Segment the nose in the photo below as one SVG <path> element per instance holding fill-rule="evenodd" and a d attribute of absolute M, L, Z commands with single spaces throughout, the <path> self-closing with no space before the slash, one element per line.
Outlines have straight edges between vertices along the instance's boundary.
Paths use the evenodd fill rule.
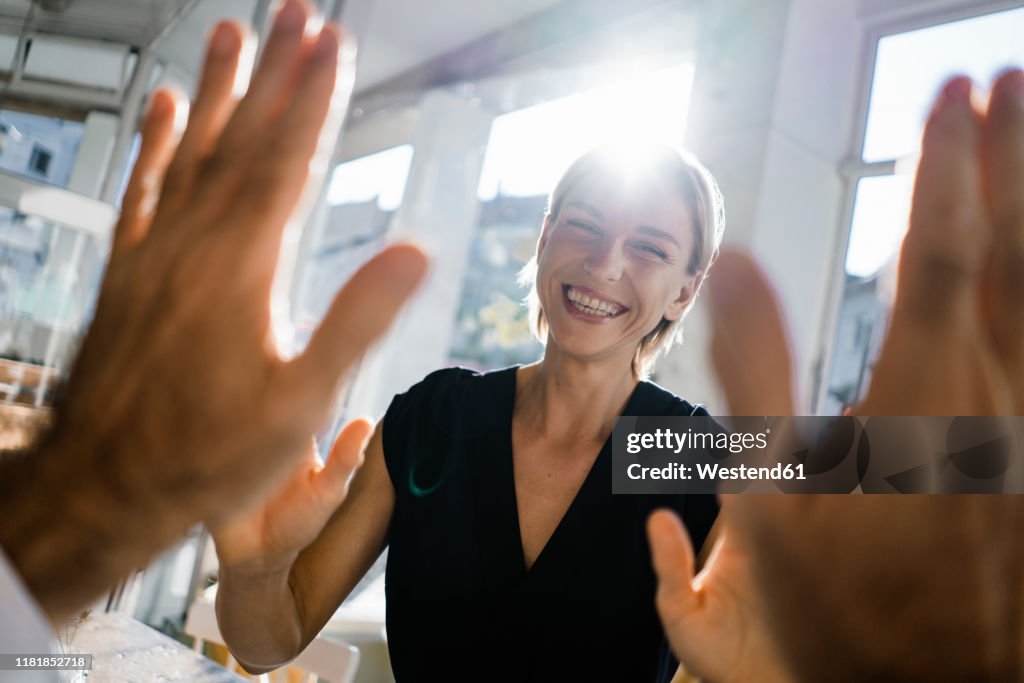
<path fill-rule="evenodd" d="M 589 275 L 597 280 L 613 282 L 621 278 L 624 266 L 624 255 L 621 246 L 614 241 L 601 240 L 601 242 L 593 245 L 583 263 L 584 269 Z"/>

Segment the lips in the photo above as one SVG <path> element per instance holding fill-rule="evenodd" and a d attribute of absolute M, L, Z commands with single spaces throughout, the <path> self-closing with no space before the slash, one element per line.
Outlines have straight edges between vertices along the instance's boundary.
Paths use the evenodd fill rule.
<path fill-rule="evenodd" d="M 630 309 L 617 301 L 588 288 L 570 284 L 566 284 L 562 286 L 564 302 L 568 310 L 578 317 L 584 317 L 589 320 L 608 320 L 617 318 Z"/>

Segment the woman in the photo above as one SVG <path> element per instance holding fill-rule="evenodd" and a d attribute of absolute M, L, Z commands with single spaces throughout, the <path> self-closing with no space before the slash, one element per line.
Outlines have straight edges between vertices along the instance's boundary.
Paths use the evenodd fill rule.
<path fill-rule="evenodd" d="M 540 362 L 481 375 L 457 368 L 437 371 L 394 400 L 366 449 L 366 460 L 337 511 L 365 426 L 357 424 L 342 431 L 326 469 L 304 468 L 274 502 L 214 531 L 222 568 L 218 607 L 223 635 L 239 661 L 252 671 L 268 670 L 291 659 L 313 638 L 386 546 L 389 644 L 396 680 L 578 680 L 667 681 L 677 668 L 666 646 L 654 604 L 655 581 L 644 531 L 645 520 L 656 507 L 671 507 L 680 515 L 699 549 L 718 511 L 711 496 L 611 496 L 610 435 L 617 415 L 703 415 L 707 412 L 642 379 L 656 356 L 679 336 L 681 326 L 717 253 L 724 224 L 721 198 L 713 178 L 695 159 L 666 146 L 652 146 L 643 150 L 599 148 L 575 161 L 552 192 L 534 260 L 526 270 L 536 334 L 547 343 Z"/>

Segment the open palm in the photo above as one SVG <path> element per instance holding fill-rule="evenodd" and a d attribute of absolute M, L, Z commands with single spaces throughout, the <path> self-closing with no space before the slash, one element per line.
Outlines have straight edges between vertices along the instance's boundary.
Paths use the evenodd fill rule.
<path fill-rule="evenodd" d="M 660 510 L 649 519 L 648 530 L 654 551 L 653 559 L 659 578 L 657 605 L 667 635 L 688 672 L 702 679 L 718 682 L 787 680 L 777 669 L 774 646 L 768 639 L 769 632 L 762 621 L 763 609 L 754 586 L 749 552 L 734 534 L 725 533 L 719 536 L 705 566 L 698 575 L 694 576 L 694 553 L 688 536 L 678 517 L 668 510 Z"/>
<path fill-rule="evenodd" d="M 312 438 L 304 457 L 279 491 L 257 506 L 220 522 L 211 530 L 221 564 L 227 566 L 254 563 L 270 566 L 290 563 L 301 550 L 314 541 L 329 519 L 345 498 L 351 476 L 363 461 L 363 449 L 372 431 L 372 424 L 360 418 L 348 424 L 336 439 L 326 464 L 321 463 Z"/>
<path fill-rule="evenodd" d="M 1023 556 L 1019 539 L 1024 506 L 1016 496 L 740 496 L 724 499 L 720 524 L 746 552 L 720 553 L 691 584 L 693 560 L 681 525 L 665 511 L 652 516 L 649 529 L 659 583 L 658 607 L 674 651 L 695 673 L 716 680 L 767 680 L 790 671 L 797 680 L 902 680 L 1021 680 Z M 1024 401 L 1024 279 L 1024 71 L 1009 70 L 994 82 L 986 111 L 977 108 L 969 78 L 954 78 L 946 85 L 926 125 L 908 232 L 901 252 L 899 286 L 889 330 L 865 400 L 855 411 L 864 415 L 1020 415 Z M 735 252 L 722 256 L 712 279 L 713 361 L 733 415 L 792 415 L 794 407 L 791 365 L 780 308 L 768 280 L 748 256 Z"/>

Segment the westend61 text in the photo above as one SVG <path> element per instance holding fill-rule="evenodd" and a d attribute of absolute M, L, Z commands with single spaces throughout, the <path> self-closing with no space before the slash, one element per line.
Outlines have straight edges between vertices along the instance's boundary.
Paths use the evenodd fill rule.
<path fill-rule="evenodd" d="M 677 463 L 662 467 L 645 467 L 635 462 L 628 467 L 627 476 L 634 480 L 686 480 L 697 479 L 707 481 L 743 480 L 747 481 L 764 480 L 773 481 L 796 480 L 805 480 L 804 464 L 777 464 L 771 467 L 752 467 L 745 465 L 730 467 L 724 467 L 718 464 L 697 463 L 691 466 Z"/>

